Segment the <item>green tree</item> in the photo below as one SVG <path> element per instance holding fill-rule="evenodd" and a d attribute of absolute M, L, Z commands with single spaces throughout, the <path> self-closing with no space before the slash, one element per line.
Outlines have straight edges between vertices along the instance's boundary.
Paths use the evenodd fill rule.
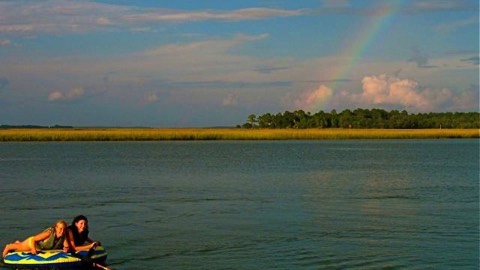
<path fill-rule="evenodd" d="M 351 128 L 354 120 L 354 114 L 348 109 L 344 109 L 338 116 L 338 123 L 339 127 L 344 128 Z"/>
<path fill-rule="evenodd" d="M 294 128 L 306 128 L 308 118 L 306 113 L 302 110 L 297 110 L 295 111 L 294 112 Z"/>
<path fill-rule="evenodd" d="M 273 116 L 269 113 L 267 113 L 258 117 L 258 124 L 260 128 L 272 128 L 273 126 Z"/>
<path fill-rule="evenodd" d="M 250 114 L 248 117 L 248 121 L 250 124 L 252 129 L 253 127 L 254 129 L 255 125 L 256 121 L 257 123 L 256 115 L 254 114 Z"/>
<path fill-rule="evenodd" d="M 344 128 L 350 127 L 359 128 L 394 128 L 398 129 L 435 128 L 480 128 L 480 112 L 469 112 L 465 113 L 461 112 L 428 113 L 410 114 L 405 110 L 401 111 L 395 110 L 388 112 L 381 109 L 363 109 L 357 108 L 353 112 L 347 109 L 338 114 L 335 109 L 328 113 L 321 111 L 314 114 L 301 110 L 297 110 L 293 112 L 286 111 L 283 113 L 278 113 L 274 115 L 267 113 L 258 117 L 254 114 L 249 115 L 246 123 L 240 126 L 244 128 L 253 128 L 257 127 L 264 128 Z"/>
<path fill-rule="evenodd" d="M 338 124 L 338 117 L 337 113 L 335 109 L 333 109 L 332 111 L 331 109 L 330 116 L 330 127 L 334 128 L 338 128 L 339 127 Z"/>

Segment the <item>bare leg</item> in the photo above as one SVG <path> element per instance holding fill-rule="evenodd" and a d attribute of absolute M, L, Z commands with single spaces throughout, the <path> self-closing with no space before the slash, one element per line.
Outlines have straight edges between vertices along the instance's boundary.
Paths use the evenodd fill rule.
<path fill-rule="evenodd" d="M 4 249 L 2 254 L 2 258 L 6 258 L 5 257 L 11 249 L 10 245 L 12 244 L 7 244 Z"/>
<path fill-rule="evenodd" d="M 33 244 L 33 238 L 29 238 L 21 242 L 17 241 L 13 243 L 7 244 L 4 249 L 2 255 L 4 258 L 9 252 L 14 251 L 29 251 L 33 253 L 34 254 L 36 254 L 36 251 Z"/>

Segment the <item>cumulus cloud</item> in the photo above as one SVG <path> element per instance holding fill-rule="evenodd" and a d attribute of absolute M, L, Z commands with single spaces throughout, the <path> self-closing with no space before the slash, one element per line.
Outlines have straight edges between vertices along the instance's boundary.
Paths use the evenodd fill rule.
<path fill-rule="evenodd" d="M 410 62 L 415 62 L 419 68 L 431 68 L 436 66 L 434 66 L 428 65 L 429 58 L 427 54 L 422 52 L 418 49 L 417 48 L 413 48 L 411 57 L 407 60 Z"/>
<path fill-rule="evenodd" d="M 457 111 L 466 111 L 478 108 L 479 97 L 479 93 L 478 85 L 462 91 L 455 92 L 447 88 L 434 88 L 422 87 L 416 80 L 401 78 L 396 75 L 381 74 L 377 75 L 366 76 L 361 80 L 361 92 L 351 92 L 343 90 L 337 93 L 325 85 L 322 85 L 316 89 L 303 92 L 297 95 L 297 98 L 292 98 L 290 93 L 283 99 L 287 101 L 287 106 L 310 111 L 327 110 L 345 108 L 366 108 L 405 109 L 411 112 Z"/>
<path fill-rule="evenodd" d="M 222 104 L 224 106 L 232 106 L 237 104 L 238 102 L 238 98 L 236 94 L 230 93 L 223 99 Z"/>
<path fill-rule="evenodd" d="M 318 107 L 319 104 L 323 104 L 327 102 L 331 99 L 333 93 L 332 89 L 324 85 L 322 85 L 316 89 L 308 91 L 303 92 L 299 98 L 295 100 L 295 107 L 310 110 L 316 107 Z"/>
<path fill-rule="evenodd" d="M 408 107 L 428 109 L 432 109 L 431 100 L 427 98 L 427 95 L 418 92 L 418 83 L 412 80 L 405 79 L 401 79 L 394 77 L 389 77 L 384 74 L 377 76 L 367 76 L 363 78 L 362 83 L 363 92 L 361 95 L 362 100 L 366 103 L 381 104 L 399 104 L 403 106 Z"/>
<path fill-rule="evenodd" d="M 84 96 L 85 92 L 83 88 L 74 88 L 69 91 L 65 92 L 58 91 L 54 91 L 49 94 L 48 100 L 53 102 L 66 101 L 70 101 L 78 99 Z"/>
<path fill-rule="evenodd" d="M 455 107 L 456 110 L 463 111 L 473 111 L 471 110 L 479 111 L 480 109 L 479 97 L 480 93 L 480 86 L 478 85 L 471 85 L 470 88 L 453 97 L 453 103 Z"/>
<path fill-rule="evenodd" d="M 156 94 L 158 93 L 151 93 L 145 97 L 144 100 L 148 104 L 157 102 L 159 99 L 158 95 Z"/>
<path fill-rule="evenodd" d="M 375 106 L 399 109 L 407 109 L 414 112 L 451 111 L 457 111 L 474 110 L 478 107 L 479 97 L 478 93 L 479 91 L 478 86 L 473 86 L 469 89 L 460 89 L 457 93 L 448 88 L 433 88 L 423 87 L 416 81 L 383 74 L 381 75 L 364 77 L 362 81 L 362 87 L 363 91 L 359 97 L 363 106 L 370 104 Z"/>
<path fill-rule="evenodd" d="M 0 40 L 0 46 L 7 46 L 11 44 L 11 41 L 9 40 Z"/>

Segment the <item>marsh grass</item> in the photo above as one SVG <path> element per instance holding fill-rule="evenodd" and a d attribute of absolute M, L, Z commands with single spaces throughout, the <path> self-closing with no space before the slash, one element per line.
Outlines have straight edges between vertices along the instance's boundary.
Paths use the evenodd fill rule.
<path fill-rule="evenodd" d="M 74 129 L 6 129 L 0 130 L 0 140 L 5 142 L 10 141 L 158 141 L 181 140 L 332 140 L 355 139 L 430 139 L 453 138 L 480 138 L 480 134 L 478 129 L 358 129 L 249 129 L 181 129 L 127 128 L 76 128 Z"/>

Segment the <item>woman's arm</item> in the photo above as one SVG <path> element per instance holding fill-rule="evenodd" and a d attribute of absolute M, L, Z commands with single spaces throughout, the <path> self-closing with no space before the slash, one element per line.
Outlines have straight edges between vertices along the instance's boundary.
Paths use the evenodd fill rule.
<path fill-rule="evenodd" d="M 63 243 L 63 251 L 65 252 L 69 252 L 70 248 L 69 247 L 69 243 L 67 239 L 66 237 Z"/>
<path fill-rule="evenodd" d="M 90 250 L 92 248 L 97 244 L 95 243 L 89 243 L 91 244 L 80 246 L 75 246 L 74 250 L 77 251 Z"/>
<path fill-rule="evenodd" d="M 54 232 L 51 230 L 46 230 L 38 234 L 27 239 L 29 248 L 30 248 L 32 254 L 36 254 L 36 242 L 38 242 L 46 239 Z"/>
<path fill-rule="evenodd" d="M 93 240 L 92 238 L 88 237 L 87 241 L 90 243 L 95 243 L 95 242 L 99 245 L 101 245 L 101 242 L 99 241 Z"/>
<path fill-rule="evenodd" d="M 69 230 L 67 236 L 67 244 L 70 248 L 72 251 L 77 252 L 77 251 L 90 250 L 94 245 L 94 243 L 88 244 L 89 245 L 77 246 L 75 245 L 73 237 L 73 233 Z"/>

